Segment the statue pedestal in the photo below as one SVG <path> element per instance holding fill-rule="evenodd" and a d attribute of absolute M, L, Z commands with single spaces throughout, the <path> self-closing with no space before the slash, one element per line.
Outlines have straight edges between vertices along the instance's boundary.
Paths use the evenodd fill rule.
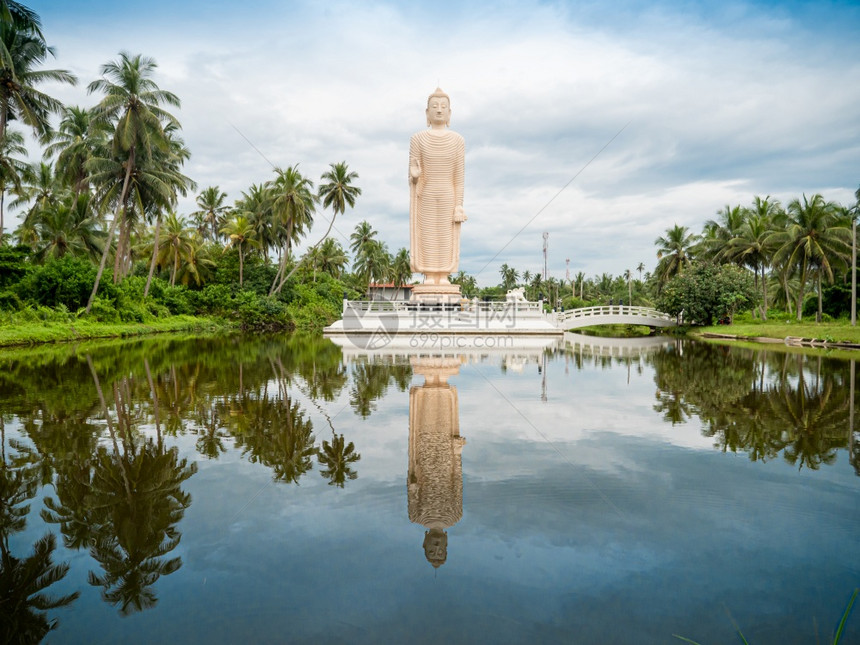
<path fill-rule="evenodd" d="M 412 291 L 411 301 L 418 303 L 431 305 L 438 304 L 459 304 L 462 297 L 459 284 L 422 284 L 413 286 Z"/>

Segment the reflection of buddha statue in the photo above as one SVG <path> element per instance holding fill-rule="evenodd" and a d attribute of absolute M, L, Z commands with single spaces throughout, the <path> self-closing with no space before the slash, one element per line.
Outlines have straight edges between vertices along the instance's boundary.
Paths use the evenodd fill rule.
<path fill-rule="evenodd" d="M 459 372 L 460 359 L 426 358 L 412 358 L 413 373 L 425 376 L 425 384 L 410 389 L 409 423 L 408 513 L 410 521 L 421 524 L 427 528 L 423 544 L 426 558 L 436 568 L 445 563 L 447 555 L 447 535 L 444 530 L 456 524 L 462 518 L 462 498 L 463 486 L 461 452 L 466 440 L 459 435 L 459 414 L 456 388 L 447 383 L 447 378 Z"/>
<path fill-rule="evenodd" d="M 430 129 L 421 131 L 411 137 L 409 159 L 410 209 L 410 252 L 413 271 L 425 274 L 425 285 L 450 285 L 447 276 L 457 271 L 459 260 L 460 224 L 467 219 L 463 209 L 464 167 L 464 138 L 457 133 L 447 129 L 451 114 L 449 97 L 439 88 L 428 98 L 426 113 Z"/>

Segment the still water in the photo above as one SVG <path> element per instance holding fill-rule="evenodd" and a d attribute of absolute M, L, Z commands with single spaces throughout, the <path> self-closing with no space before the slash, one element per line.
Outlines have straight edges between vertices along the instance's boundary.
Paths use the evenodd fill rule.
<path fill-rule="evenodd" d="M 736 624 L 751 644 L 829 641 L 860 578 L 860 432 L 854 434 L 853 362 L 772 350 L 752 350 L 660 339 L 584 339 L 570 338 L 550 349 L 449 355 L 346 355 L 328 340 L 293 337 L 166 338 L 49 348 L 0 354 L 0 426 L 3 438 L 0 477 L 0 632 L 29 635 L 56 643 L 377 643 L 381 642 L 552 643 L 672 643 L 674 633 L 704 643 L 737 642 Z M 841 642 L 860 643 L 860 610 L 854 609 Z"/>

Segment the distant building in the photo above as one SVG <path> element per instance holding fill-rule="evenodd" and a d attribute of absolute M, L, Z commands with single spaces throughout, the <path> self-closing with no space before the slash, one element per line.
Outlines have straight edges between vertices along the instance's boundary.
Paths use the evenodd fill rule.
<path fill-rule="evenodd" d="M 392 283 L 385 283 L 369 284 L 368 288 L 368 292 L 370 300 L 409 300 L 411 297 L 413 285 L 409 284 L 400 286 L 396 286 Z"/>

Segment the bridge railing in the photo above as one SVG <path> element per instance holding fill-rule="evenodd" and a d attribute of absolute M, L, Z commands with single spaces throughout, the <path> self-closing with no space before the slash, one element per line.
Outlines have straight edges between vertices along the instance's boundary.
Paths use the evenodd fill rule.
<path fill-rule="evenodd" d="M 519 301 L 521 302 L 495 301 L 486 302 L 474 299 L 462 299 L 461 301 L 442 305 L 436 304 L 419 303 L 408 300 L 343 300 L 343 312 L 350 308 L 353 312 L 370 313 L 400 312 L 405 313 L 420 311 L 441 311 L 479 313 L 529 312 L 535 314 L 541 314 L 543 307 L 543 303 L 539 302 Z"/>
<path fill-rule="evenodd" d="M 646 324 L 645 319 L 668 321 L 676 321 L 673 316 L 648 307 L 644 307 L 620 305 L 607 305 L 574 309 L 562 312 L 556 312 L 555 317 L 557 324 L 563 324 L 574 320 L 579 321 L 584 319 L 617 316 L 644 319 L 642 324 Z"/>

